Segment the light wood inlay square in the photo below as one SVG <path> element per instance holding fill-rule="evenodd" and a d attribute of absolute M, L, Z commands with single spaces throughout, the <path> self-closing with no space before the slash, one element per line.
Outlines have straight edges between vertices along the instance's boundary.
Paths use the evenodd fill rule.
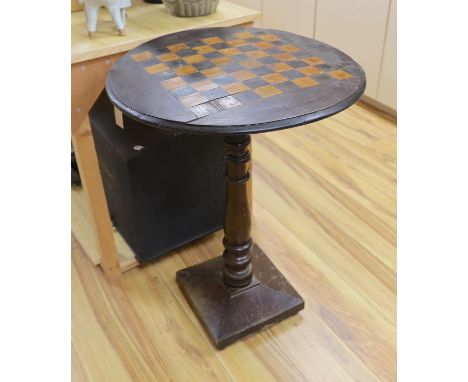
<path fill-rule="evenodd" d="M 183 60 L 190 64 L 203 62 L 207 60 L 204 56 L 200 54 L 196 54 L 196 55 L 187 56 L 183 58 Z"/>
<path fill-rule="evenodd" d="M 236 39 L 234 40 L 226 41 L 229 45 L 236 46 L 240 46 L 247 45 L 247 42 L 245 40 L 241 39 Z"/>
<path fill-rule="evenodd" d="M 354 77 L 351 74 L 343 70 L 337 70 L 327 73 L 332 77 L 338 80 L 341 80 L 350 78 Z"/>
<path fill-rule="evenodd" d="M 272 34 L 264 34 L 266 35 L 261 35 L 260 38 L 266 41 L 278 41 L 279 39 L 278 37 Z"/>
<path fill-rule="evenodd" d="M 262 63 L 254 59 L 251 60 L 241 61 L 239 64 L 243 66 L 248 69 L 251 69 L 259 67 L 264 65 Z"/>
<path fill-rule="evenodd" d="M 235 36 L 239 38 L 240 39 L 247 39 L 255 36 L 250 32 L 237 32 L 239 33 L 235 33 Z"/>
<path fill-rule="evenodd" d="M 206 79 L 191 84 L 191 87 L 196 90 L 200 92 L 206 91 L 212 89 L 217 88 L 219 85 L 208 79 Z"/>
<path fill-rule="evenodd" d="M 297 47 L 293 45 L 285 45 L 279 48 L 285 52 L 290 52 L 290 53 L 299 51 L 300 49 Z"/>
<path fill-rule="evenodd" d="M 177 54 L 173 53 L 168 53 L 161 55 L 157 56 L 157 59 L 162 62 L 168 62 L 176 60 L 180 59 L 179 58 L 179 56 Z"/>
<path fill-rule="evenodd" d="M 320 83 L 316 81 L 309 77 L 301 77 L 293 80 L 291 81 L 293 82 L 298 86 L 302 88 L 305 88 L 315 86 L 319 84 Z"/>
<path fill-rule="evenodd" d="M 291 61 L 296 59 L 296 57 L 288 53 L 281 53 L 274 55 L 274 57 L 282 61 Z"/>
<path fill-rule="evenodd" d="M 313 75 L 321 73 L 321 70 L 314 66 L 309 66 L 297 69 L 300 72 L 306 75 Z"/>
<path fill-rule="evenodd" d="M 309 58 L 305 58 L 302 60 L 311 65 L 320 64 L 324 63 L 320 57 L 307 57 Z"/>
<path fill-rule="evenodd" d="M 219 50 L 220 53 L 225 55 L 227 56 L 231 56 L 236 55 L 242 53 L 236 48 L 225 48 L 227 49 L 223 49 Z"/>
<path fill-rule="evenodd" d="M 180 101 L 184 106 L 188 108 L 194 106 L 208 101 L 209 100 L 202 95 L 198 93 L 196 93 L 196 94 L 181 98 Z"/>
<path fill-rule="evenodd" d="M 273 45 L 271 43 L 264 41 L 260 42 L 259 42 L 252 44 L 256 47 L 262 49 L 267 49 L 272 47 Z"/>
<path fill-rule="evenodd" d="M 208 53 L 210 53 L 216 51 L 212 46 L 208 45 L 202 45 L 200 46 L 199 46 L 192 48 L 201 54 Z"/>
<path fill-rule="evenodd" d="M 151 52 L 149 51 L 145 51 L 140 53 L 139 53 L 131 56 L 133 60 L 138 62 L 150 59 L 153 56 Z"/>
<path fill-rule="evenodd" d="M 211 60 L 212 63 L 216 65 L 219 65 L 229 63 L 232 61 L 229 57 L 225 56 L 223 57 L 219 57 L 212 59 Z"/>
<path fill-rule="evenodd" d="M 212 67 L 214 68 L 205 69 L 201 71 L 205 76 L 209 78 L 213 78 L 225 75 L 226 73 L 225 71 L 218 67 Z"/>
<path fill-rule="evenodd" d="M 233 77 L 240 81 L 243 81 L 257 77 L 257 75 L 247 70 L 240 70 L 242 71 L 235 72 L 231 74 Z"/>
<path fill-rule="evenodd" d="M 276 95 L 282 94 L 282 91 L 271 85 L 265 85 L 267 86 L 260 87 L 254 90 L 257 94 L 264 98 L 270 97 Z"/>
<path fill-rule="evenodd" d="M 261 78 L 265 81 L 272 84 L 276 83 L 280 83 L 288 81 L 288 78 L 287 78 L 279 73 L 273 73 L 262 76 Z"/>
<path fill-rule="evenodd" d="M 167 48 L 168 49 L 173 52 L 177 52 L 182 50 L 189 49 L 189 46 L 184 43 L 180 43 L 178 44 L 168 45 Z"/>
<path fill-rule="evenodd" d="M 198 70 L 194 67 L 190 65 L 185 65 L 174 70 L 176 74 L 180 76 L 184 76 L 192 74 L 197 72 Z"/>
<path fill-rule="evenodd" d="M 187 82 L 182 79 L 183 78 L 178 77 L 171 79 L 163 81 L 162 80 L 162 85 L 167 89 L 175 89 L 187 85 Z"/>
<path fill-rule="evenodd" d="M 222 88 L 228 92 L 230 94 L 234 94 L 242 92 L 251 89 L 242 83 L 234 83 L 232 84 L 224 85 Z"/>
<path fill-rule="evenodd" d="M 154 74 L 168 70 L 168 69 L 167 65 L 163 63 L 159 63 L 159 64 L 152 65 L 144 68 L 150 74 Z"/>
<path fill-rule="evenodd" d="M 217 37 L 208 37 L 210 38 L 205 38 L 200 41 L 202 41 L 207 44 L 212 44 L 221 43 L 224 41 L 221 38 Z"/>
<path fill-rule="evenodd" d="M 265 52 L 261 50 L 257 51 L 253 51 L 247 52 L 247 55 L 254 58 L 260 58 L 268 56 L 268 53 Z"/>
<path fill-rule="evenodd" d="M 276 72 L 281 72 L 288 71 L 293 69 L 291 66 L 284 62 L 278 62 L 280 63 L 271 64 L 271 68 Z"/>

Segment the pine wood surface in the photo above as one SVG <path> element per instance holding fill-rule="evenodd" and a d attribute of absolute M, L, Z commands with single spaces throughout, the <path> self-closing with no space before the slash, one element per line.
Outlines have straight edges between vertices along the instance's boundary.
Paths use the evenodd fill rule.
<path fill-rule="evenodd" d="M 126 29 L 128 34 L 124 36 L 118 36 L 115 26 L 109 13 L 104 9 L 100 9 L 96 34 L 93 38 L 88 38 L 85 12 L 72 12 L 71 17 L 71 64 L 131 50 L 139 45 L 159 36 L 184 30 L 196 28 L 230 26 L 253 22 L 259 16 L 259 12 L 248 9 L 225 1 L 221 1 L 216 12 L 208 16 L 194 17 L 179 17 L 171 16 L 163 4 L 151 4 L 138 0 L 127 11 L 128 16 Z"/>
<path fill-rule="evenodd" d="M 102 257 L 101 262 L 102 266 L 106 271 L 109 278 L 114 279 L 121 275 L 121 271 L 117 255 L 117 250 L 112 233 L 108 228 L 111 224 L 110 216 L 107 207 L 105 194 L 103 188 L 98 166 L 98 161 L 94 145 L 89 118 L 86 117 L 81 127 L 76 134 L 72 134 L 72 142 L 75 149 L 76 158 L 79 168 L 81 181 L 84 189 L 88 190 L 87 194 L 88 198 L 89 214 L 92 216 L 91 223 L 96 233 L 97 238 L 96 242 L 99 252 L 107 255 Z"/>
<path fill-rule="evenodd" d="M 177 286 L 175 280 L 175 271 L 219 255 L 222 250 L 220 231 L 172 253 L 148 265 L 130 270 L 119 280 L 109 284 L 98 267 L 93 266 L 79 243 L 72 238 L 72 381 L 366 381 L 396 381 L 396 127 L 394 121 L 360 103 L 340 114 L 308 126 L 253 136 L 254 153 L 253 200 L 253 238 L 305 300 L 305 309 L 295 316 L 220 351 L 215 350 Z"/>

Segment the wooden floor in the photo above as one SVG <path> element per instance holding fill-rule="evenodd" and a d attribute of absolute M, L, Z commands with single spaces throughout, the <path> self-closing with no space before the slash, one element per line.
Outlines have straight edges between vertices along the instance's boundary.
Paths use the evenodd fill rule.
<path fill-rule="evenodd" d="M 176 270 L 222 254 L 221 233 L 211 235 L 146 266 L 127 271 L 120 284 L 108 285 L 98 267 L 93 266 L 77 241 L 72 237 L 72 381 L 275 381 L 396 381 L 396 122 L 362 105 L 356 105 L 343 113 L 316 124 L 253 137 L 254 165 L 254 207 L 253 238 L 305 299 L 305 309 L 291 318 L 220 351 L 215 350 L 175 284 Z"/>

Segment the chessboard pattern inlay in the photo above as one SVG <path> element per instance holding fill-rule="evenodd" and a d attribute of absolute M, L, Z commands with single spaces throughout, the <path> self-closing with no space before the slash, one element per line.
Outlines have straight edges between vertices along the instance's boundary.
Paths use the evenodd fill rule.
<path fill-rule="evenodd" d="M 148 76 L 155 77 L 173 98 L 177 99 L 183 107 L 199 118 L 215 113 L 220 110 L 233 108 L 252 101 L 278 96 L 302 89 L 310 88 L 332 81 L 345 81 L 354 77 L 351 73 L 329 64 L 319 56 L 311 54 L 271 33 L 253 33 L 249 31 L 240 31 L 224 38 L 216 36 L 198 39 L 191 41 L 159 47 L 155 50 L 146 50 L 131 55 L 132 60 L 138 63 Z"/>

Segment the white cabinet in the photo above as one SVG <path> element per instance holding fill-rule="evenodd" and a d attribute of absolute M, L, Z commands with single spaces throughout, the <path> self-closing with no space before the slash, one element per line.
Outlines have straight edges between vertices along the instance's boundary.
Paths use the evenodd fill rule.
<path fill-rule="evenodd" d="M 264 0 L 230 0 L 228 1 L 250 9 L 256 10 L 260 12 L 262 12 L 262 1 Z M 261 27 L 262 25 L 262 21 L 263 15 L 261 15 L 254 23 L 255 28 L 256 27 Z"/>
<path fill-rule="evenodd" d="M 263 27 L 266 28 L 279 29 L 313 38 L 314 34 L 315 4 L 315 0 L 263 0 L 263 7 L 262 11 L 263 15 Z"/>
<path fill-rule="evenodd" d="M 389 108 L 396 110 L 396 7 L 397 0 L 228 0 L 243 6 L 260 11 L 262 15 L 256 26 L 283 30 L 314 38 L 329 44 L 343 51 L 361 64 L 365 71 L 367 80 L 366 96 Z"/>
<path fill-rule="evenodd" d="M 260 20 L 254 25 L 266 28 L 279 29 L 313 38 L 314 32 L 315 6 L 317 0 L 228 0 L 234 3 L 248 8 L 257 10 L 262 13 Z"/>
<path fill-rule="evenodd" d="M 376 100 L 382 59 L 389 4 L 390 0 L 318 0 L 316 13 L 315 39 L 329 44 L 343 51 L 363 66 L 366 73 L 367 83 L 366 95 Z"/>
<path fill-rule="evenodd" d="M 386 38 L 384 49 L 380 79 L 377 95 L 377 101 L 395 110 L 397 109 L 397 45 L 396 14 L 397 2 L 396 0 L 392 0 L 388 23 Z"/>

